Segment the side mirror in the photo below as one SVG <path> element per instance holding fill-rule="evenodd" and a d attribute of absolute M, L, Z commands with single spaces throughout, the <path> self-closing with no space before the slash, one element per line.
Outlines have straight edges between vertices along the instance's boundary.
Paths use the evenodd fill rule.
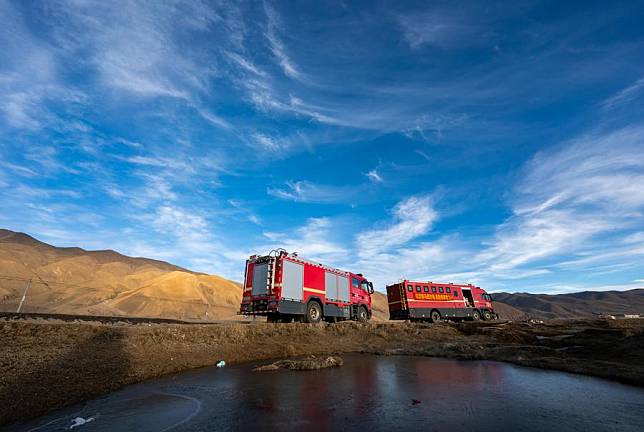
<path fill-rule="evenodd" d="M 368 282 L 369 289 L 369 293 L 372 294 L 374 293 L 374 290 L 372 282 Z"/>

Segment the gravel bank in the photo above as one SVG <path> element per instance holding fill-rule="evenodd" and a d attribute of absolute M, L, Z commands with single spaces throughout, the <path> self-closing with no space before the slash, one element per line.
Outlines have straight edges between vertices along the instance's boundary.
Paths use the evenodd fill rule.
<path fill-rule="evenodd" d="M 213 365 L 222 359 L 228 363 L 251 362 L 309 355 L 331 355 L 349 352 L 361 352 L 388 355 L 423 355 L 453 358 L 501 360 L 524 365 L 587 374 L 644 387 L 644 320 L 549 321 L 543 324 L 511 323 L 410 324 L 406 323 L 359 324 L 353 322 L 317 325 L 297 324 L 250 324 L 232 323 L 195 325 L 167 324 L 125 324 L 24 322 L 0 321 L 0 424 L 33 417 L 61 407 L 82 401 L 136 382 L 189 369 Z"/>

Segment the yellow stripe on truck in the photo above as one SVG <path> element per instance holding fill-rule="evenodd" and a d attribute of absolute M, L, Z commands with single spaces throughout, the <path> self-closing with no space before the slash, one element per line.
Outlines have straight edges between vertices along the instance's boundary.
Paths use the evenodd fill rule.
<path fill-rule="evenodd" d="M 307 287 L 304 287 L 304 291 L 313 292 L 320 294 L 324 294 L 327 293 L 323 290 L 320 290 Z"/>

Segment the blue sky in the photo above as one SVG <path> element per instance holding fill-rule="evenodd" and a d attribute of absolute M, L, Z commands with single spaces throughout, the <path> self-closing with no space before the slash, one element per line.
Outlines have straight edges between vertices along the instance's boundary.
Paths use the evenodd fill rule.
<path fill-rule="evenodd" d="M 644 5 L 640 2 L 404 2 L 138 2 L 65 1 L 29 2 L 0 0 L 0 226 L 26 232 L 54 245 L 116 250 L 131 255 L 159 258 L 193 269 L 241 280 L 245 257 L 280 246 L 328 264 L 365 274 L 380 288 L 402 277 L 476 283 L 492 291 L 564 292 L 644 287 Z"/>

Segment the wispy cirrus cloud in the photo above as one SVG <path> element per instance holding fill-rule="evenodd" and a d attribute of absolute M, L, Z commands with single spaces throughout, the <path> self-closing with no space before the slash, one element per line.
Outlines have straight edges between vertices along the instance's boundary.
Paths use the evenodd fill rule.
<path fill-rule="evenodd" d="M 381 175 L 378 171 L 377 169 L 372 169 L 365 174 L 367 178 L 371 181 L 375 183 L 383 183 L 384 181 Z"/>
<path fill-rule="evenodd" d="M 0 15 L 3 19 L 0 28 L 0 46 L 3 51 L 3 58 L 0 62 L 0 108 L 9 126 L 22 129 L 37 130 L 58 119 L 57 115 L 47 107 L 46 102 L 58 99 L 71 100 L 75 92 L 61 84 L 55 56 L 49 44 L 34 36 L 28 28 L 24 14 L 8 1 L 1 1 L 0 6 Z"/>
<path fill-rule="evenodd" d="M 198 95 L 210 92 L 209 81 L 216 75 L 216 70 L 211 63 L 200 61 L 198 56 L 184 55 L 189 47 L 179 41 L 184 37 L 191 37 L 204 32 L 218 21 L 214 10 L 199 2 L 179 4 L 170 7 L 166 4 L 153 4 L 137 1 L 133 1 L 118 5 L 101 2 L 68 2 L 64 1 L 57 18 L 64 22 L 55 32 L 59 45 L 64 48 L 68 56 L 74 56 L 84 52 L 90 52 L 89 63 L 97 72 L 100 83 L 105 86 L 131 96 L 150 97 L 168 97 L 182 100 L 205 120 L 217 126 L 229 128 L 228 122 L 205 107 Z M 78 34 L 84 34 L 83 38 L 77 38 Z"/>
<path fill-rule="evenodd" d="M 639 97 L 641 97 L 644 90 L 644 77 L 637 80 L 632 84 L 622 89 L 615 94 L 606 99 L 601 102 L 601 106 L 605 109 L 610 110 L 629 103 Z"/>
<path fill-rule="evenodd" d="M 641 228 L 642 212 L 644 208 L 644 163 L 639 156 L 644 145 L 644 129 L 637 126 L 611 132 L 597 132 L 580 137 L 557 151 L 540 153 L 527 165 L 525 176 L 517 187 L 512 217 L 498 227 L 497 233 L 489 248 L 479 257 L 490 264 L 491 269 L 511 269 L 535 262 L 561 259 L 561 255 L 586 253 L 614 245 L 615 240 L 628 234 L 628 230 Z M 611 235 L 603 240 L 601 235 Z"/>
<path fill-rule="evenodd" d="M 344 203 L 351 204 L 351 202 L 359 197 L 362 187 L 321 185 L 307 181 L 288 181 L 284 187 L 269 187 L 266 192 L 272 196 L 285 200 L 297 202 L 314 203 Z"/>
<path fill-rule="evenodd" d="M 486 285 L 493 289 L 515 285 L 515 281 L 536 281 L 541 286 L 551 284 L 557 292 L 565 291 L 562 285 L 551 282 L 564 272 L 581 272 L 589 277 L 607 276 L 641 269 L 639 262 L 644 254 L 644 243 L 642 217 L 644 213 L 644 164 L 638 156 L 644 146 L 644 129 L 638 125 L 611 132 L 597 130 L 539 153 L 522 168 L 521 176 L 510 197 L 511 216 L 498 224 L 489 235 L 443 234 L 428 242 L 439 215 L 430 196 L 405 198 L 394 207 L 391 219 L 379 222 L 381 226 L 358 233 L 355 238 L 357 253 L 350 265 L 362 269 L 376 281 L 389 283 L 401 277 L 440 280 L 456 279 Z M 575 282 L 577 289 L 584 283 Z"/>
<path fill-rule="evenodd" d="M 160 4 L 147 4 L 143 2 L 133 1 L 118 5 L 95 1 L 81 2 L 67 2 L 63 0 L 58 17 L 64 23 L 55 31 L 58 41 L 70 54 L 90 50 L 89 62 L 98 72 L 100 80 L 105 86 L 144 96 L 164 96 L 187 99 L 192 89 L 206 90 L 207 81 L 214 71 L 207 65 L 198 63 L 193 59 L 183 54 L 173 35 L 174 24 L 181 23 L 180 31 L 186 33 L 204 31 L 215 19 L 214 11 L 197 2 L 171 7 Z M 76 36 L 80 34 L 85 36 L 81 39 Z"/>
<path fill-rule="evenodd" d="M 298 67 L 293 62 L 287 53 L 284 45 L 278 33 L 280 32 L 280 18 L 278 14 L 268 2 L 264 2 L 264 8 L 267 20 L 265 35 L 269 43 L 271 51 L 277 59 L 284 73 L 291 78 L 299 80 L 303 79 L 303 76 Z"/>
<path fill-rule="evenodd" d="M 481 30 L 471 21 L 469 14 L 469 8 L 463 9 L 456 6 L 452 8 L 434 8 L 421 12 L 416 11 L 398 15 L 397 20 L 407 42 L 411 48 L 416 49 L 425 45 L 443 48 L 451 48 L 461 45 L 468 45 L 481 42 L 478 38 Z"/>

